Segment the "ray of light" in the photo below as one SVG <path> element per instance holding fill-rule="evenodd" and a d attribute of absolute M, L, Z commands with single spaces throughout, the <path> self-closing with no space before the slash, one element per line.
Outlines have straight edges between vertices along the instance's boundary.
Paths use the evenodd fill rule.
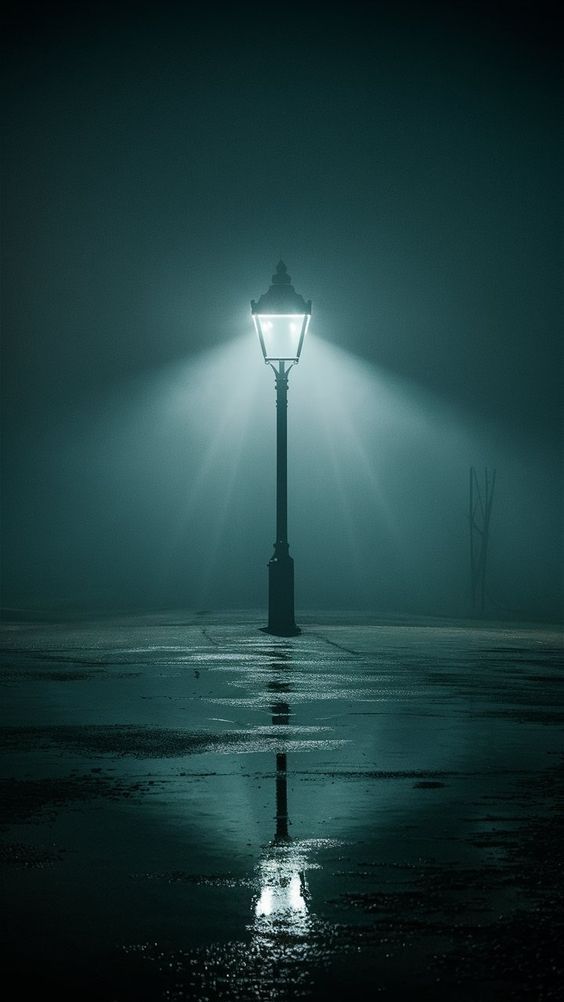
<path fill-rule="evenodd" d="M 275 393 L 272 373 L 264 364 L 251 330 L 231 341 L 131 381 L 64 430 L 64 443 L 46 439 L 50 463 L 58 457 L 61 481 L 84 493 L 93 484 L 92 501 L 80 502 L 89 520 L 88 535 L 77 520 L 75 533 L 82 535 L 78 560 L 89 544 L 88 558 L 101 564 L 114 549 L 117 586 L 125 589 L 135 573 L 143 578 L 142 587 L 157 605 L 175 595 L 182 604 L 244 604 L 264 593 L 265 565 L 271 553 L 275 504 Z M 289 383 L 289 503 L 290 543 L 300 562 L 300 588 L 306 605 L 314 601 L 321 582 L 327 601 L 355 601 L 359 593 L 372 602 L 407 587 L 422 594 L 429 584 L 424 575 L 431 573 L 448 588 L 448 573 L 462 575 L 465 558 L 465 489 L 468 466 L 483 461 L 495 466 L 495 449 L 511 450 L 477 415 L 459 412 L 417 386 L 383 371 L 312 333 Z M 67 536 L 73 521 L 64 522 Z M 322 580 L 327 568 L 333 577 Z M 331 547 L 331 559 L 322 553 Z"/>

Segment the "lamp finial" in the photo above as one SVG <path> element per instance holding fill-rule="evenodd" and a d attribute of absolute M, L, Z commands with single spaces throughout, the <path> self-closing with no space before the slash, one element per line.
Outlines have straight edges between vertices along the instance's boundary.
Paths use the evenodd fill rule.
<path fill-rule="evenodd" d="M 280 259 L 276 267 L 276 273 L 272 277 L 272 285 L 291 285 L 291 279 L 287 271 L 285 263 Z"/>

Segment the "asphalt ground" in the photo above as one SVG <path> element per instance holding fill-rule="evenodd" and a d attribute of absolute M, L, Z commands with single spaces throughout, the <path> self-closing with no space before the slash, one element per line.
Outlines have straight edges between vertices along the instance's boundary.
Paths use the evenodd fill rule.
<path fill-rule="evenodd" d="M 203 612 L 65 622 L 16 618 L 3 624 L 1 726 L 0 870 L 4 887 L 3 978 L 15 998 L 95 999 L 104 1002 L 327 999 L 370 994 L 396 999 L 451 1000 L 559 999 L 563 994 L 563 635 L 555 626 L 378 620 L 363 615 L 304 616 L 302 635 L 287 640 L 266 635 L 259 613 L 215 614 Z"/>

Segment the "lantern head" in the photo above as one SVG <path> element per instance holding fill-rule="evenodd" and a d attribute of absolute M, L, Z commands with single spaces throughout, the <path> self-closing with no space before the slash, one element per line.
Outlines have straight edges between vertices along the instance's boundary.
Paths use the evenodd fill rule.
<path fill-rule="evenodd" d="M 257 302 L 251 301 L 252 316 L 266 363 L 288 361 L 296 364 L 299 360 L 311 314 L 311 301 L 307 301 L 295 291 L 284 263 L 280 261 L 273 277 L 271 287 Z"/>

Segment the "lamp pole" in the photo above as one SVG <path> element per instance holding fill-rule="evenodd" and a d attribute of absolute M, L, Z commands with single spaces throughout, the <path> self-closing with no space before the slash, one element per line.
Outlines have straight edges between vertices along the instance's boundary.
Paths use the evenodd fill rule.
<path fill-rule="evenodd" d="M 287 430 L 288 384 L 289 368 L 285 368 L 285 362 L 281 359 L 275 372 L 276 404 L 276 536 L 273 555 L 268 565 L 269 579 L 269 617 L 268 628 L 269 632 L 278 633 L 283 630 L 283 635 L 298 634 L 299 630 L 295 624 L 294 601 L 294 562 L 289 552 L 287 521 Z"/>
<path fill-rule="evenodd" d="M 292 367 L 298 363 L 311 314 L 311 301 L 306 302 L 294 289 L 284 263 L 280 260 L 269 291 L 261 296 L 258 302 L 251 301 L 252 314 L 265 361 L 274 370 L 276 395 L 276 536 L 273 555 L 268 564 L 269 595 L 267 632 L 281 636 L 297 635 L 300 631 L 295 622 L 294 603 L 294 562 L 289 553 L 287 515 L 287 414 L 288 376 Z"/>

